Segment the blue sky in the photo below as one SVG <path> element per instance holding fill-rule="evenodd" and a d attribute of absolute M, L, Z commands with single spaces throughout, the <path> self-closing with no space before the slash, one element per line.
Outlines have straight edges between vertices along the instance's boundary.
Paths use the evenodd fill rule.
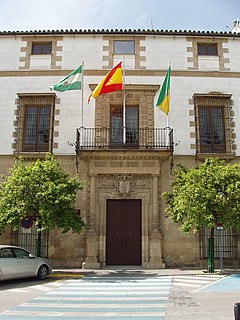
<path fill-rule="evenodd" d="M 15 31 L 72 29 L 152 29 L 179 30 L 220 31 L 231 31 L 233 21 L 240 18 L 240 0 L 170 0 L 0 0 L 0 31 Z"/>

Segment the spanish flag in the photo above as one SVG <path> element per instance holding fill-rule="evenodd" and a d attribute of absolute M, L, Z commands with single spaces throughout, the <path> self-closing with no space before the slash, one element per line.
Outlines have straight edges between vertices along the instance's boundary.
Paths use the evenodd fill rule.
<path fill-rule="evenodd" d="M 88 104 L 89 102 L 91 97 L 93 97 L 95 98 L 100 95 L 112 92 L 119 90 L 122 90 L 122 61 L 119 63 L 111 70 L 109 72 L 99 83 L 96 88 L 95 88 L 91 94 L 88 99 Z"/>
<path fill-rule="evenodd" d="M 167 72 L 167 74 L 164 81 L 158 98 L 156 106 L 161 110 L 162 110 L 167 116 L 169 112 L 170 94 L 170 65 Z"/>

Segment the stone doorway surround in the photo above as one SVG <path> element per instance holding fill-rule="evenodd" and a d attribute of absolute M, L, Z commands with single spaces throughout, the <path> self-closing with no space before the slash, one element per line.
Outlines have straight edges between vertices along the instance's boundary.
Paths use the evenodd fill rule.
<path fill-rule="evenodd" d="M 106 152 L 84 152 L 80 157 L 81 161 L 86 161 L 88 163 L 89 207 L 88 222 L 90 227 L 86 235 L 86 258 L 82 266 L 85 269 L 98 269 L 106 266 L 106 207 L 108 199 L 139 199 L 142 203 L 142 267 L 148 269 L 166 268 L 162 260 L 162 235 L 160 231 L 160 211 L 159 207 L 161 171 L 161 161 L 169 157 L 169 154 L 163 153 L 154 153 L 148 152 L 137 155 L 136 151 L 122 152 L 118 151 L 114 156 Z"/>

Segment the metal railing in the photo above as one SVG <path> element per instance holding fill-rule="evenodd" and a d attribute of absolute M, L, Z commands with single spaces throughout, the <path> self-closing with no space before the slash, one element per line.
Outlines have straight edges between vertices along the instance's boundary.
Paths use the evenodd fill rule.
<path fill-rule="evenodd" d="M 142 129 L 128 128 L 115 129 L 109 128 L 88 128 L 82 127 L 77 129 L 76 138 L 76 150 L 82 150 L 111 149 L 129 149 L 148 150 L 152 150 L 173 151 L 173 129 L 168 127 L 164 128 L 140 128 Z"/>
<path fill-rule="evenodd" d="M 37 255 L 37 245 L 38 233 L 34 224 L 33 227 L 29 229 L 25 229 L 21 228 L 17 231 L 13 231 L 11 234 L 11 244 L 19 246 L 24 248 L 34 255 Z M 40 253 L 41 257 L 43 257 L 47 258 L 48 256 L 48 247 L 49 235 L 48 231 L 44 231 L 42 232 L 41 233 L 41 244 Z"/>
<path fill-rule="evenodd" d="M 218 229 L 216 228 L 214 232 L 214 257 L 215 259 L 220 257 L 220 248 L 221 250 L 221 255 L 225 262 L 225 264 L 231 265 L 232 261 L 237 260 L 239 259 L 238 252 L 238 241 L 239 233 L 233 228 L 225 229 L 221 230 L 221 236 Z M 204 227 L 202 227 L 199 234 L 200 256 L 201 259 L 205 259 L 208 258 L 208 239 L 210 236 L 210 230 Z M 220 235 L 221 237 L 221 249 L 220 246 Z"/>

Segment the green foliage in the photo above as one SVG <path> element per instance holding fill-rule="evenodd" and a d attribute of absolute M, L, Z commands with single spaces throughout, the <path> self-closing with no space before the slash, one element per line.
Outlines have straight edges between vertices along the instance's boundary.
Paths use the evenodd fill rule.
<path fill-rule="evenodd" d="M 180 166 L 174 171 L 175 180 L 172 184 L 172 191 L 162 193 L 167 205 L 166 209 L 170 216 L 171 220 L 179 224 L 182 232 L 187 233 L 191 230 L 195 232 L 200 229 L 202 225 L 208 228 L 213 228 L 216 224 L 216 214 L 218 223 L 223 223 L 225 228 L 232 226 L 240 228 L 240 164 L 226 165 L 224 160 L 209 158 L 198 168 L 188 169 L 184 167 Z"/>
<path fill-rule="evenodd" d="M 71 178 L 61 167 L 60 163 L 56 160 L 52 154 L 47 154 L 44 160 L 36 160 L 36 162 L 27 163 L 21 158 L 17 160 L 10 172 L 9 176 L 4 177 L 0 185 L 0 230 L 4 229 L 7 224 L 11 224 L 15 229 L 19 228 L 20 222 L 23 218 L 29 215 L 33 216 L 36 224 L 39 230 L 52 229 L 58 226 L 64 232 L 71 230 L 78 233 L 85 227 L 85 223 L 80 217 L 76 215 L 74 207 L 78 190 L 83 189 L 83 183 L 74 178 Z"/>

